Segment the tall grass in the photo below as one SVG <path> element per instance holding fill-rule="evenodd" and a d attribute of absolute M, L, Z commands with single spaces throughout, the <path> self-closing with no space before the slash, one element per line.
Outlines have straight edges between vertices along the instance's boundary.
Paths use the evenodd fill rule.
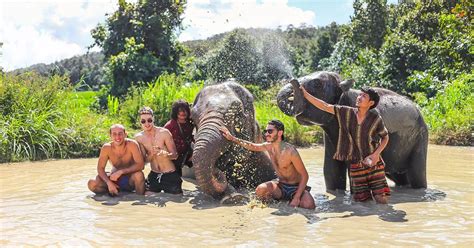
<path fill-rule="evenodd" d="M 0 110 L 2 114 L 0 118 L 0 162 L 7 162 L 14 161 L 93 156 L 97 155 L 101 144 L 108 139 L 105 126 L 113 121 L 106 121 L 107 117 L 100 117 L 90 111 L 88 106 L 92 103 L 92 94 L 82 94 L 75 93 L 73 88 L 69 86 L 67 77 L 55 76 L 44 78 L 32 73 L 27 73 L 16 76 L 4 74 L 0 74 Z"/>
<path fill-rule="evenodd" d="M 155 82 L 148 84 L 148 87 L 144 88 L 132 88 L 129 94 L 124 102 L 120 104 L 119 114 L 126 125 L 136 129 L 141 128 L 138 124 L 138 110 L 143 106 L 149 106 L 154 110 L 155 120 L 155 124 L 162 126 L 170 119 L 171 104 L 178 99 L 182 99 L 192 103 L 195 97 L 202 88 L 203 86 L 203 82 L 186 83 L 183 77 L 177 76 L 173 74 L 162 74 Z"/>

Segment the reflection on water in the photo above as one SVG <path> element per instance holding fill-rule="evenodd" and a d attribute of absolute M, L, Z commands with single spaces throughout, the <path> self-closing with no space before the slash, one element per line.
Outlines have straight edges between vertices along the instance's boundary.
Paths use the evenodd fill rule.
<path fill-rule="evenodd" d="M 244 206 L 223 206 L 213 199 L 197 190 L 193 180 L 185 180 L 183 184 L 184 194 L 179 196 L 160 193 L 147 196 L 138 196 L 134 194 L 121 194 L 118 198 L 105 195 L 94 195 L 87 190 L 86 184 L 88 179 L 94 177 L 97 159 L 68 160 L 0 165 L 0 245 L 15 246 L 19 245 L 106 246 L 150 245 L 159 246 L 265 246 L 330 245 L 351 246 L 404 245 L 415 246 L 428 244 L 437 246 L 454 245 L 468 245 L 474 243 L 474 191 L 473 148 L 430 146 L 428 162 L 428 190 L 418 190 L 392 187 L 392 195 L 389 205 L 378 205 L 372 202 L 364 203 L 354 203 L 346 191 L 336 196 L 325 193 L 324 179 L 322 174 L 323 148 L 299 149 L 310 175 L 309 185 L 317 204 L 316 210 L 292 209 L 285 203 L 275 203 L 265 207 L 254 200 Z"/>

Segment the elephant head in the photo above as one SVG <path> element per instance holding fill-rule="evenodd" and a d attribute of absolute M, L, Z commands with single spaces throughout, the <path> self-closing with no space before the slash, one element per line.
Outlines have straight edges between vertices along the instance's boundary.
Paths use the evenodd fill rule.
<path fill-rule="evenodd" d="M 194 102 L 191 115 L 197 129 L 195 136 L 195 145 L 192 158 L 195 169 L 196 180 L 201 190 L 215 198 L 220 198 L 233 192 L 236 180 L 235 175 L 240 174 L 249 183 L 244 183 L 244 186 L 254 185 L 272 179 L 275 175 L 271 162 L 263 153 L 256 154 L 246 150 L 234 144 L 223 137 L 219 129 L 225 126 L 237 137 L 254 142 L 259 138 L 259 129 L 255 119 L 253 103 L 253 96 L 244 88 L 238 84 L 230 82 L 205 87 L 197 96 Z M 233 165 L 239 162 L 239 166 Z"/>
<path fill-rule="evenodd" d="M 345 87 L 350 87 L 348 84 L 352 81 L 346 81 L 342 83 L 338 74 L 331 72 L 317 72 L 310 75 L 297 79 L 299 80 L 293 79 L 286 85 L 282 87 L 277 96 L 278 107 L 286 114 L 291 116 L 295 116 L 299 123 L 305 125 L 324 125 L 330 121 L 333 117 L 332 115 L 318 109 L 310 104 L 306 104 L 306 102 L 299 87 L 301 85 L 312 95 L 328 103 L 334 104 L 338 102 Z"/>

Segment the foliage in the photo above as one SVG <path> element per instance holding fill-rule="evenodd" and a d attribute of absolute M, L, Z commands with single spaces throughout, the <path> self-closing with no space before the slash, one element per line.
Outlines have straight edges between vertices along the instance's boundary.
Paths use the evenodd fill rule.
<path fill-rule="evenodd" d="M 102 53 L 96 52 L 91 52 L 83 55 L 61 60 L 50 64 L 36 64 L 25 68 L 14 70 L 10 73 L 17 75 L 22 74 L 29 71 L 33 71 L 42 76 L 47 77 L 55 75 L 64 75 L 68 77 L 70 82 L 74 85 L 78 85 L 75 89 L 82 90 L 88 90 L 92 89 L 97 90 L 102 85 L 107 83 L 103 75 L 104 57 Z"/>
<path fill-rule="evenodd" d="M 444 90 L 440 90 L 433 99 L 428 100 L 425 96 L 421 94 L 417 95 L 417 100 L 423 107 L 422 111 L 432 134 L 431 138 L 435 143 L 451 145 L 474 145 L 472 134 L 474 131 L 474 107 L 474 73 L 462 74 L 444 88 Z"/>
<path fill-rule="evenodd" d="M 105 24 L 100 24 L 91 32 L 95 41 L 94 45 L 102 46 L 105 57 L 108 61 L 107 70 L 108 79 L 112 82 L 111 94 L 115 96 L 124 96 L 130 86 L 144 82 L 148 82 L 164 72 L 178 72 L 179 58 L 183 51 L 182 47 L 178 44 L 175 32 L 180 26 L 185 5 L 185 0 L 169 1 L 151 0 L 128 3 L 124 0 L 119 0 L 118 9 L 107 20 Z"/>
<path fill-rule="evenodd" d="M 119 109 L 119 116 L 121 116 L 124 124 L 135 129 L 139 129 L 140 127 L 138 120 L 138 110 L 144 106 L 149 106 L 154 110 L 155 122 L 156 125 L 163 126 L 170 118 L 171 104 L 178 99 L 182 99 L 192 103 L 197 94 L 203 86 L 203 82 L 199 82 L 189 83 L 185 81 L 183 77 L 177 76 L 173 74 L 164 74 L 144 88 L 132 87 L 124 102 L 121 103 Z"/>
<path fill-rule="evenodd" d="M 387 12 L 386 0 L 355 0 L 353 4 L 354 10 L 354 15 L 351 19 L 351 35 L 355 45 L 360 48 L 371 48 L 378 49 L 382 46 L 386 32 Z"/>
<path fill-rule="evenodd" d="M 2 74 L 0 78 L 0 105 L 2 114 L 0 118 L 0 162 L 43 159 L 94 156 L 98 154 L 98 148 L 107 138 L 104 125 L 108 125 L 110 121 L 89 111 L 89 106 L 93 98 L 92 94 L 85 94 L 73 93 L 74 89 L 69 86 L 67 76 L 56 76 L 45 78 L 33 73 L 27 73 L 18 75 Z"/>
<path fill-rule="evenodd" d="M 207 59 L 207 75 L 217 82 L 221 82 L 230 78 L 235 78 L 237 81 L 245 83 L 256 82 L 257 78 L 255 77 L 258 73 L 259 58 L 258 53 L 255 47 L 255 42 L 244 30 L 236 29 L 225 38 L 220 48 L 213 52 Z"/>
<path fill-rule="evenodd" d="M 273 119 L 278 119 L 284 123 L 285 127 L 285 141 L 298 146 L 308 146 L 315 143 L 322 143 L 323 131 L 317 126 L 303 126 L 296 122 L 296 118 L 285 115 L 278 107 L 274 102 L 259 101 L 255 103 L 256 118 L 262 130 L 264 129 L 269 121 Z"/>

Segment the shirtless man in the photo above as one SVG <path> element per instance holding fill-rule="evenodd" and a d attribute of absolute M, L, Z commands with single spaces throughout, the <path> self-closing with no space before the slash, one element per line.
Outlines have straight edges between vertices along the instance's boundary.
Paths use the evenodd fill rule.
<path fill-rule="evenodd" d="M 145 191 L 144 179 L 144 175 L 142 171 L 144 168 L 144 162 L 140 152 L 138 143 L 134 140 L 126 138 L 127 136 L 124 126 L 117 124 L 113 124 L 109 131 L 112 141 L 103 145 L 101 149 L 97 166 L 98 175 L 97 175 L 95 180 L 91 178 L 88 182 L 88 188 L 95 193 L 108 193 L 113 196 L 118 194 L 119 191 L 130 191 L 135 190 L 137 194 L 143 195 Z M 108 161 L 112 164 L 112 169 L 109 175 L 105 172 L 105 168 Z"/>
<path fill-rule="evenodd" d="M 306 185 L 309 177 L 302 160 L 296 148 L 288 143 L 284 142 L 284 124 L 278 120 L 270 120 L 264 133 L 266 141 L 265 143 L 257 144 L 242 140 L 233 136 L 226 127 L 220 127 L 224 137 L 233 142 L 251 151 L 267 151 L 271 160 L 278 177 L 278 181 L 271 181 L 260 184 L 256 189 L 256 194 L 258 198 L 264 201 L 268 201 L 272 198 L 278 200 L 285 200 L 290 201 L 290 206 L 295 207 L 299 207 L 309 209 L 315 209 L 315 204 L 314 199 L 309 192 L 311 188 Z"/>
<path fill-rule="evenodd" d="M 146 180 L 147 190 L 154 192 L 159 192 L 164 191 L 165 193 L 178 194 L 182 194 L 182 180 L 172 160 L 174 160 L 178 157 L 172 136 L 169 130 L 165 128 L 155 126 L 154 121 L 153 110 L 148 107 L 144 107 L 138 111 L 143 132 L 142 131 L 135 136 L 136 141 L 139 143 L 142 153 L 145 158 L 145 162 L 150 162 L 151 170 Z"/>

